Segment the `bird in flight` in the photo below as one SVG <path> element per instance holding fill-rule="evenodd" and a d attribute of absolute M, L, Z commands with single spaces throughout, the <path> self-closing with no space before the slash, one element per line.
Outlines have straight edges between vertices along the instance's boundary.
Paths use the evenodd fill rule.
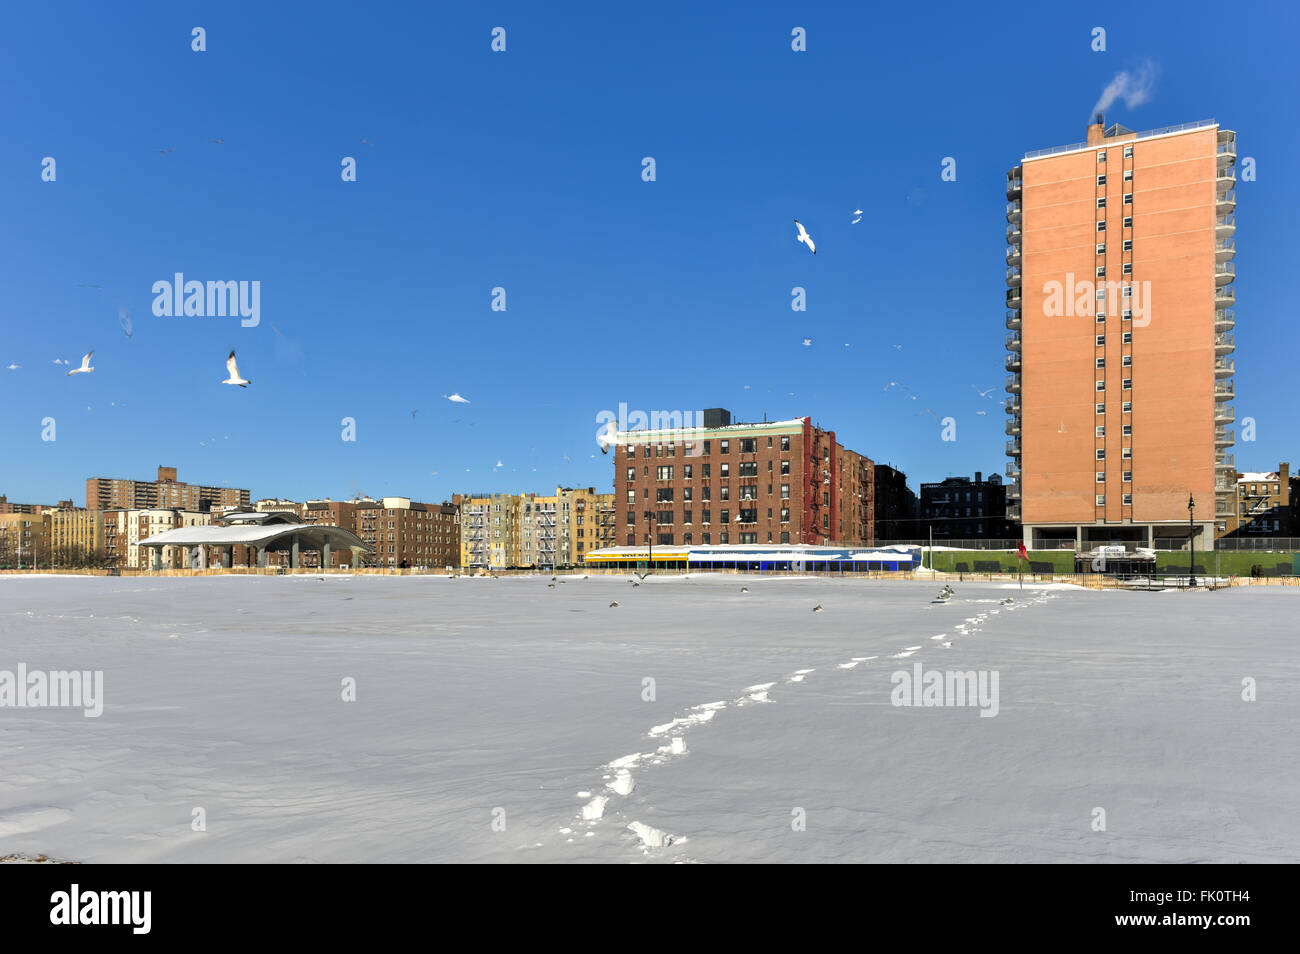
<path fill-rule="evenodd" d="M 981 390 L 976 386 L 972 385 L 972 388 L 977 391 L 980 397 L 986 397 L 996 390 L 996 388 L 992 388 Z"/>
<path fill-rule="evenodd" d="M 802 342 L 803 346 L 808 347 L 812 345 L 812 337 L 803 337 Z"/>
<path fill-rule="evenodd" d="M 899 344 L 893 344 L 892 347 L 897 350 L 902 350 L 902 346 Z"/>
<path fill-rule="evenodd" d="M 207 141 L 210 143 L 220 145 L 224 143 L 224 138 L 211 139 Z"/>
<path fill-rule="evenodd" d="M 812 238 L 801 223 L 795 218 L 795 223 L 797 227 L 798 231 L 797 241 L 807 245 L 814 255 L 816 254 L 816 248 Z"/>
<path fill-rule="evenodd" d="M 86 287 L 93 288 L 98 290 L 102 290 L 103 286 L 99 284 L 89 283 L 83 283 L 78 285 L 78 287 Z"/>
<path fill-rule="evenodd" d="M 413 419 L 414 419 L 418 413 L 418 409 L 414 409 L 410 412 Z"/>
<path fill-rule="evenodd" d="M 856 217 L 852 220 L 851 224 L 856 224 L 860 221 L 864 211 L 860 209 L 856 209 L 853 214 Z"/>
<path fill-rule="evenodd" d="M 235 385 L 246 388 L 251 381 L 242 378 L 237 366 L 235 352 L 233 349 L 227 358 L 226 365 L 228 371 L 229 377 L 221 382 L 224 384 Z"/>
<path fill-rule="evenodd" d="M 166 155 L 173 151 L 176 151 L 174 146 L 168 148 L 155 150 L 162 155 Z"/>
<path fill-rule="evenodd" d="M 373 147 L 374 144 L 367 139 L 360 139 L 361 144 L 365 144 Z"/>
<path fill-rule="evenodd" d="M 15 363 L 11 363 L 7 368 L 7 370 L 16 370 L 21 369 L 22 366 L 18 365 Z"/>
<path fill-rule="evenodd" d="M 94 368 L 89 364 L 94 352 L 92 351 L 84 355 L 80 366 L 67 372 L 69 376 L 80 373 L 89 373 L 94 371 Z"/>
<path fill-rule="evenodd" d="M 924 413 L 928 413 L 937 420 L 939 419 L 937 414 L 927 407 L 921 411 L 917 412 L 916 416 L 920 416 L 920 414 Z"/>
<path fill-rule="evenodd" d="M 133 326 L 130 317 L 129 309 L 124 307 L 119 309 L 119 322 L 125 335 L 129 340 L 133 335 Z"/>
<path fill-rule="evenodd" d="M 458 403 L 467 404 L 472 402 L 462 396 L 458 393 L 455 392 L 450 395 L 442 395 L 448 400 L 454 403 Z"/>

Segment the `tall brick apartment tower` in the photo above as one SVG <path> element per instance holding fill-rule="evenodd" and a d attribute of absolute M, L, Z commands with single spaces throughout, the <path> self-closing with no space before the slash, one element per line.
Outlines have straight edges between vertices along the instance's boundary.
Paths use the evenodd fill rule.
<path fill-rule="evenodd" d="M 1031 548 L 1076 539 L 1083 550 L 1099 543 L 1126 541 L 1147 547 L 1158 538 L 1187 538 L 1189 494 L 1194 498 L 1199 547 L 1212 540 L 1215 517 L 1231 508 L 1232 399 L 1236 134 L 1211 120 L 1137 133 L 1097 117 L 1085 142 L 1028 153 L 1007 175 L 1007 376 L 1009 519 L 1019 519 Z"/>

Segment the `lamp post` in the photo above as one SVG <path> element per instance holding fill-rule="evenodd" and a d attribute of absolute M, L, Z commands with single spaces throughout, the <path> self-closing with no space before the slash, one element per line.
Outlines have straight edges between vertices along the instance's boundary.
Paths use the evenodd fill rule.
<path fill-rule="evenodd" d="M 1194 521 L 1194 511 L 1195 505 L 1193 496 L 1189 494 L 1188 506 L 1189 514 L 1189 586 L 1193 588 L 1196 586 L 1196 581 L 1194 569 L 1194 536 L 1195 532 Z"/>

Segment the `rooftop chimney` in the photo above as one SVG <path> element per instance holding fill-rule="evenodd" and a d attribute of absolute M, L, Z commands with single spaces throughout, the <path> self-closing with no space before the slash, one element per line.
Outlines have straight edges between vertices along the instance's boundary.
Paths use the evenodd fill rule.
<path fill-rule="evenodd" d="M 1095 116 L 1095 120 L 1094 124 L 1089 126 L 1087 132 L 1087 144 L 1092 145 L 1100 143 L 1105 140 L 1105 135 L 1104 114 L 1099 112 Z"/>

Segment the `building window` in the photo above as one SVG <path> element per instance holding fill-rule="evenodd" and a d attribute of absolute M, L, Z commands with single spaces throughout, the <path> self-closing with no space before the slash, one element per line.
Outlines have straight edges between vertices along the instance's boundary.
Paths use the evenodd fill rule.
<path fill-rule="evenodd" d="M 781 495 L 782 499 L 790 499 L 790 484 L 781 484 Z"/>
<path fill-rule="evenodd" d="M 1106 252 L 1106 243 L 1098 243 L 1096 246 L 1096 255 L 1104 255 Z"/>
<path fill-rule="evenodd" d="M 1131 459 L 1132 455 L 1132 450 L 1130 447 L 1126 447 L 1121 450 L 1121 455 L 1123 459 Z"/>
<path fill-rule="evenodd" d="M 1095 502 L 1097 506 L 1105 506 L 1106 498 L 1104 494 L 1099 494 L 1095 496 Z"/>
<path fill-rule="evenodd" d="M 1123 401 L 1122 404 L 1122 413 L 1131 413 L 1132 409 L 1132 401 Z"/>
<path fill-rule="evenodd" d="M 725 454 L 729 453 L 729 440 L 720 440 L 720 453 Z"/>
<path fill-rule="evenodd" d="M 1105 369 L 1105 358 L 1103 357 L 1101 358 L 1095 358 L 1097 369 Z"/>
<path fill-rule="evenodd" d="M 1127 332 L 1122 332 L 1122 343 L 1127 344 L 1131 344 L 1133 339 L 1131 331 Z"/>
<path fill-rule="evenodd" d="M 1098 266 L 1096 269 L 1096 277 L 1101 278 L 1105 277 L 1106 271 L 1106 266 Z M 1104 291 L 1102 294 L 1104 295 Z"/>
<path fill-rule="evenodd" d="M 1102 174 L 1097 176 L 1097 186 L 1104 186 L 1106 183 L 1106 174 Z"/>
<path fill-rule="evenodd" d="M 1133 193 L 1127 193 L 1123 195 L 1123 203 L 1126 205 L 1131 205 L 1133 200 Z"/>
<path fill-rule="evenodd" d="M 1105 391 L 1105 380 L 1097 380 L 1096 383 L 1096 391 L 1101 392 Z"/>
<path fill-rule="evenodd" d="M 702 523 L 706 525 L 711 524 L 711 509 L 702 509 Z"/>
<path fill-rule="evenodd" d="M 1098 438 L 1105 438 L 1105 425 L 1100 425 L 1095 427 L 1095 436 Z"/>
<path fill-rule="evenodd" d="M 1122 313 L 1122 319 L 1126 321 L 1131 320 L 1133 315 L 1132 310 L 1124 310 Z"/>
<path fill-rule="evenodd" d="M 1122 274 L 1127 275 L 1132 275 L 1132 263 L 1122 263 Z"/>
<path fill-rule="evenodd" d="M 1096 457 L 1095 459 L 1099 461 L 1105 460 L 1106 452 L 1104 449 L 1097 449 L 1095 452 Z"/>
<path fill-rule="evenodd" d="M 1124 239 L 1123 242 L 1122 251 L 1128 252 L 1132 251 L 1133 244 L 1132 239 Z"/>
<path fill-rule="evenodd" d="M 1104 403 L 1098 403 L 1095 405 L 1096 413 L 1099 414 L 1104 414 L 1106 406 Z"/>
<path fill-rule="evenodd" d="M 1127 483 L 1131 483 L 1132 479 L 1132 471 L 1122 471 L 1122 478 L 1123 482 Z"/>
<path fill-rule="evenodd" d="M 1104 220 L 1096 221 L 1096 232 L 1104 232 L 1106 228 L 1106 223 Z"/>
<path fill-rule="evenodd" d="M 1101 164 L 1106 162 L 1106 152 L 1103 150 L 1097 153 L 1097 163 Z"/>
<path fill-rule="evenodd" d="M 691 501 L 693 498 L 693 487 L 684 487 L 683 490 L 683 501 Z"/>
<path fill-rule="evenodd" d="M 1122 427 L 1122 436 L 1132 436 L 1132 432 L 1133 432 L 1131 424 L 1123 424 Z"/>
<path fill-rule="evenodd" d="M 1100 347 L 1104 346 L 1105 342 L 1105 335 L 1096 335 L 1096 346 Z"/>
<path fill-rule="evenodd" d="M 1123 218 L 1123 228 L 1132 228 L 1133 222 L 1132 216 L 1127 216 Z"/>
<path fill-rule="evenodd" d="M 720 464 L 720 477 L 724 479 L 729 478 L 729 463 L 724 462 Z"/>
<path fill-rule="evenodd" d="M 1100 197 L 1096 199 L 1096 207 L 1099 209 L 1104 209 L 1106 205 L 1106 201 L 1105 197 Z M 1099 179 L 1104 179 L 1104 177 L 1099 177 Z"/>
<path fill-rule="evenodd" d="M 1105 312 L 1098 312 L 1096 316 L 1096 323 L 1100 324 L 1104 324 L 1106 320 L 1106 316 Z"/>
<path fill-rule="evenodd" d="M 1123 181 L 1132 181 L 1133 177 L 1133 170 L 1129 169 L 1130 170 L 1124 170 L 1123 175 Z"/>
<path fill-rule="evenodd" d="M 693 475 L 693 465 L 687 465 L 683 466 L 684 474 L 684 478 L 691 479 Z"/>
<path fill-rule="evenodd" d="M 780 513 L 780 521 L 784 523 L 789 522 L 790 514 L 789 508 L 781 508 Z"/>
<path fill-rule="evenodd" d="M 1131 378 L 1123 378 L 1122 381 L 1122 390 L 1130 390 L 1132 387 L 1132 383 Z"/>
<path fill-rule="evenodd" d="M 752 438 L 743 438 L 739 440 L 740 448 L 740 453 L 756 453 L 756 440 Z"/>
<path fill-rule="evenodd" d="M 1123 154 L 1124 158 L 1131 158 L 1133 155 L 1133 146 L 1130 145 L 1125 147 Z"/>
<path fill-rule="evenodd" d="M 1132 505 L 1132 493 L 1126 493 L 1122 495 L 1122 501 L 1123 505 L 1128 506 Z"/>

